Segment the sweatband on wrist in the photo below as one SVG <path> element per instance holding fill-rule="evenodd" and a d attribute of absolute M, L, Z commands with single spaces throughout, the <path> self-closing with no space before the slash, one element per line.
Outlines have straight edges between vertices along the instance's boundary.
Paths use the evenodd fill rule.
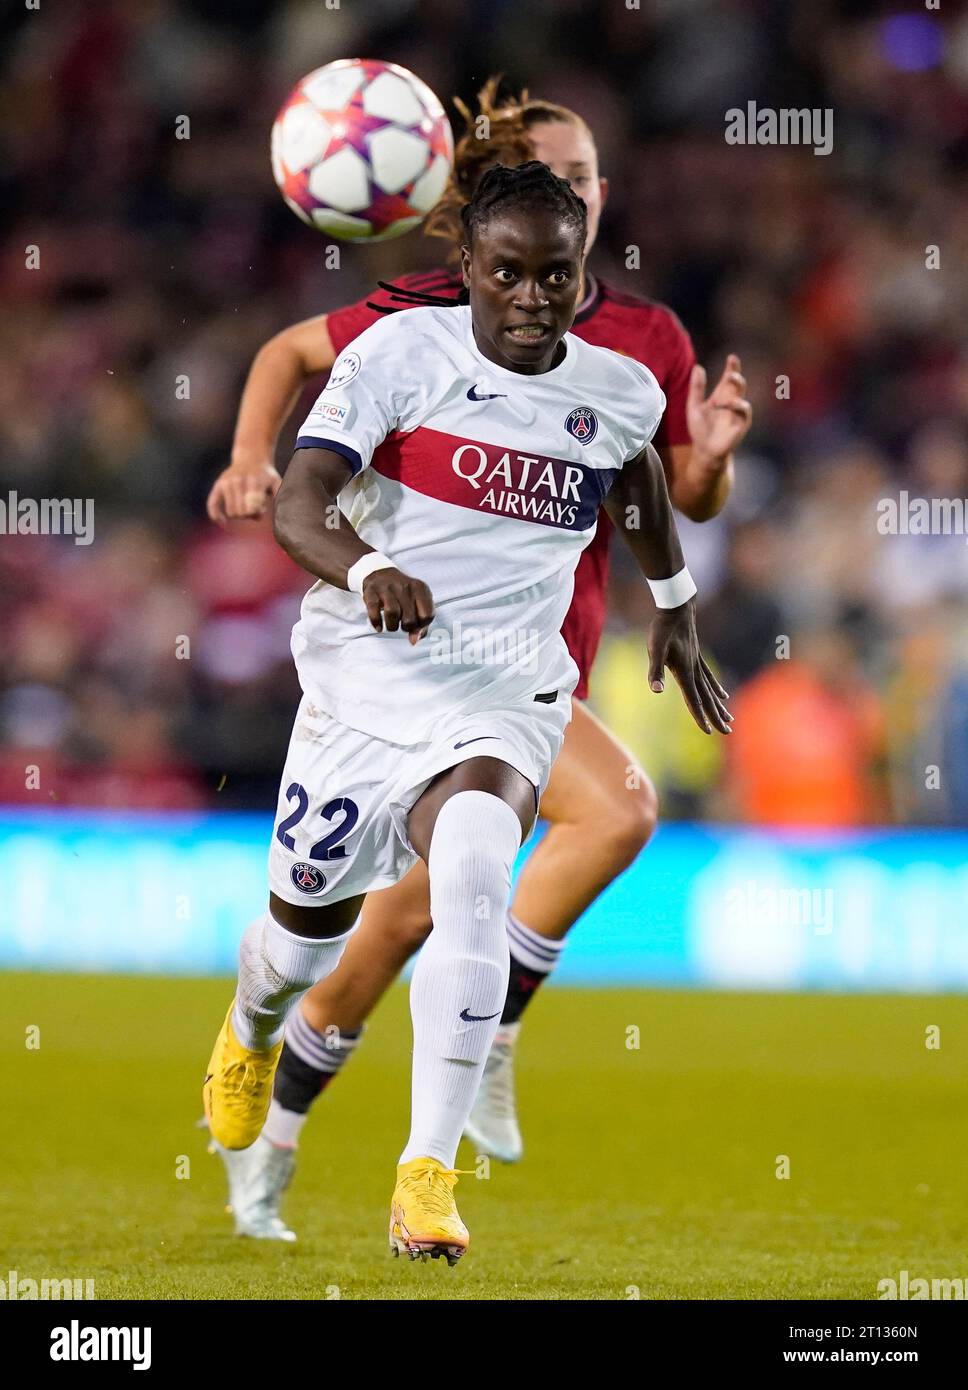
<path fill-rule="evenodd" d="M 387 568 L 395 568 L 394 563 L 382 553 L 373 551 L 365 555 L 351 566 L 347 573 L 347 586 L 350 591 L 356 592 L 362 595 L 364 581 L 375 571 Z"/>
<path fill-rule="evenodd" d="M 647 579 L 656 607 L 662 609 L 672 609 L 682 605 L 697 593 L 697 587 L 687 567 L 684 566 L 676 575 L 663 579 Z"/>

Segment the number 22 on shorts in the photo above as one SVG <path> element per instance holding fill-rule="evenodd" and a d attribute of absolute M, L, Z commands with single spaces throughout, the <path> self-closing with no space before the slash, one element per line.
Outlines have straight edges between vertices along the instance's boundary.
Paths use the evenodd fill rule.
<path fill-rule="evenodd" d="M 328 802 L 320 809 L 320 817 L 330 822 L 342 812 L 343 818 L 330 833 L 312 845 L 308 855 L 309 859 L 317 861 L 329 861 L 346 857 L 347 849 L 342 842 L 351 834 L 359 818 L 359 809 L 355 802 L 345 797 L 337 797 Z M 286 790 L 285 797 L 291 803 L 296 800 L 296 807 L 276 828 L 276 837 L 284 847 L 295 853 L 295 839 L 289 832 L 305 817 L 309 804 L 309 795 L 301 784 L 294 782 Z"/>

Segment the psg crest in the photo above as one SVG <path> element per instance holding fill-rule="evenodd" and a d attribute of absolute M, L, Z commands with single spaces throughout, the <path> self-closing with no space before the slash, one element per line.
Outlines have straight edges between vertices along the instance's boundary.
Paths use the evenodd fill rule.
<path fill-rule="evenodd" d="M 577 407 L 566 417 L 565 426 L 567 432 L 577 439 L 579 443 L 585 444 L 591 441 L 597 433 L 598 423 L 595 413 L 589 407 Z"/>
<path fill-rule="evenodd" d="M 321 892 L 326 886 L 327 881 L 325 876 L 315 865 L 301 861 L 293 865 L 290 871 L 290 877 L 293 884 L 299 891 L 311 895 L 315 895 Z"/>

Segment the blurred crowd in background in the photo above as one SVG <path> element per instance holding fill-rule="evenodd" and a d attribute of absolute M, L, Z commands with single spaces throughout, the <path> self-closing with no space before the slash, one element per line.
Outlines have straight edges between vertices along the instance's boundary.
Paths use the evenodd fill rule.
<path fill-rule="evenodd" d="M 371 56 L 403 62 L 441 95 L 470 99 L 489 73 L 580 111 L 593 129 L 612 188 L 591 268 L 623 288 L 666 302 L 679 313 L 714 381 L 728 349 L 742 354 L 756 424 L 737 457 L 737 490 L 720 520 L 682 526 L 687 557 L 701 588 L 703 637 L 732 693 L 737 729 L 728 744 L 695 731 L 675 694 L 647 692 L 647 591 L 615 543 L 609 627 L 592 680 L 592 703 L 654 774 L 666 816 L 808 824 L 968 823 L 968 553 L 965 535 L 880 535 L 877 502 L 893 496 L 968 498 L 968 18 L 959 8 L 779 0 L 568 0 L 310 0 L 105 0 L 25 9 L 6 21 L 1 140 L 0 496 L 94 498 L 95 543 L 20 535 L 0 538 L 0 802 L 170 809 L 272 806 L 298 691 L 287 645 L 306 581 L 258 524 L 221 532 L 204 518 L 204 495 L 227 461 L 241 384 L 257 347 L 289 323 L 363 297 L 379 278 L 439 262 L 444 247 L 417 234 L 379 247 L 342 247 L 340 269 L 325 268 L 325 241 L 289 213 L 271 182 L 267 137 L 275 110 L 298 77 L 334 57 Z M 833 109 L 833 151 L 726 144 L 724 112 L 747 105 Z M 315 383 L 295 412 L 278 454 L 282 463 Z M 190 116 L 190 140 L 175 139 L 177 116 Z M 641 269 L 626 269 L 627 246 L 640 248 Z M 26 247 L 39 246 L 39 268 L 25 270 Z"/>

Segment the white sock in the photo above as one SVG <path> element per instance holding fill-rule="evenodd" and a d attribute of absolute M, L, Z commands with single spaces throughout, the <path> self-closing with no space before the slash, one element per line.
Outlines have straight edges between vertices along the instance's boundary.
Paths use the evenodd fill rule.
<path fill-rule="evenodd" d="M 515 812 L 497 796 L 477 790 L 460 792 L 448 799 L 436 818 L 428 859 L 433 930 L 418 958 L 409 990 L 414 1037 L 411 1132 L 400 1163 L 426 1154 L 452 1167 L 463 1127 L 475 1099 L 485 1063 L 504 1005 L 508 982 L 509 952 L 505 920 L 510 895 L 511 869 L 521 842 L 521 824 Z"/>
<path fill-rule="evenodd" d="M 261 1136 L 277 1148 L 295 1149 L 298 1145 L 299 1136 L 303 1125 L 308 1117 L 308 1112 L 300 1113 L 285 1109 L 274 1097 L 270 1103 L 270 1107 Z"/>
<path fill-rule="evenodd" d="M 545 937 L 525 925 L 509 911 L 506 918 L 506 926 L 512 957 L 535 973 L 549 974 L 558 962 L 564 943 L 564 938 L 556 940 Z"/>
<path fill-rule="evenodd" d="M 282 1039 L 287 1015 L 306 991 L 336 968 L 351 932 L 335 938 L 314 939 L 301 937 L 287 930 L 266 913 L 246 930 L 240 943 L 238 989 L 231 1024 L 239 1042 L 252 1050 L 267 1050 Z"/>

